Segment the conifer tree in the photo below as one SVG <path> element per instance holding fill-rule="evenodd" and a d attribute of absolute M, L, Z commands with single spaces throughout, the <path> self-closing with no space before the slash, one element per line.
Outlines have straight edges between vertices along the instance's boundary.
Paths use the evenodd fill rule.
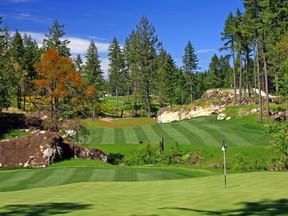
<path fill-rule="evenodd" d="M 230 50 L 230 54 L 232 58 L 233 70 L 233 79 L 234 97 L 234 101 L 236 104 L 237 100 L 237 96 L 236 91 L 237 86 L 236 81 L 237 78 L 236 74 L 236 70 L 235 51 L 236 44 L 235 33 L 235 18 L 232 13 L 231 11 L 225 21 L 225 24 L 223 32 L 221 32 L 221 40 L 224 41 L 225 41 L 224 46 L 219 50 Z"/>
<path fill-rule="evenodd" d="M 60 25 L 57 19 L 53 22 L 53 23 L 52 27 L 47 29 L 50 31 L 46 34 L 45 33 L 46 38 L 44 39 L 43 44 L 45 50 L 51 49 L 55 49 L 58 50 L 59 54 L 62 56 L 70 57 L 70 48 L 68 48 L 68 43 L 69 45 L 70 41 L 66 39 L 63 40 L 62 38 L 64 37 L 66 33 L 64 31 L 64 25 Z"/>
<path fill-rule="evenodd" d="M 136 30 L 133 30 L 129 36 L 126 41 L 125 47 L 127 55 L 128 68 L 130 74 L 131 86 L 133 90 L 134 99 L 132 107 L 132 115 L 135 115 L 134 110 L 136 103 L 138 97 L 144 104 L 147 111 L 148 117 L 151 117 L 151 93 L 154 88 L 155 82 L 155 77 L 157 74 L 157 52 L 160 44 L 156 35 L 154 26 L 149 21 L 146 17 L 142 17 L 140 21 L 136 26 Z"/>
<path fill-rule="evenodd" d="M 8 46 L 7 41 L 8 41 L 7 36 L 10 34 L 7 34 L 9 28 L 1 27 L 2 22 L 2 18 L 0 15 L 0 113 L 3 108 L 6 108 L 10 106 L 10 97 L 11 81 L 12 79 L 11 74 L 7 69 L 7 60 L 8 62 L 7 50 Z"/>
<path fill-rule="evenodd" d="M 193 71 L 194 73 L 198 69 L 198 61 L 199 61 L 194 49 L 190 41 L 189 40 L 184 50 L 183 63 L 183 72 L 189 75 L 190 83 L 190 103 L 194 102 L 193 101 Z"/>
<path fill-rule="evenodd" d="M 92 102 L 92 115 L 94 119 L 99 111 L 98 109 L 97 111 L 97 102 L 100 96 L 102 90 L 103 80 L 103 72 L 101 69 L 99 57 L 97 48 L 94 41 L 92 39 L 91 41 L 85 56 L 86 58 L 86 63 L 83 70 L 84 82 L 87 89 L 90 85 L 91 90 L 92 88 L 93 87 L 96 94 L 91 102 Z"/>
<path fill-rule="evenodd" d="M 12 39 L 12 41 L 9 49 L 10 61 L 11 67 L 13 68 L 12 72 L 14 77 L 13 82 L 15 89 L 15 94 L 17 97 L 17 106 L 20 110 L 21 108 L 21 100 L 22 102 L 21 95 L 22 97 L 21 88 L 22 83 L 25 75 L 24 66 L 24 59 L 23 57 L 25 52 L 24 48 L 23 41 L 21 34 L 20 34 L 17 29 Z"/>
<path fill-rule="evenodd" d="M 25 111 L 26 105 L 26 96 L 32 95 L 35 90 L 35 88 L 32 82 L 31 81 L 35 79 L 36 79 L 37 75 L 36 70 L 35 72 L 34 64 L 39 61 L 40 61 L 40 50 L 38 46 L 36 41 L 32 39 L 31 35 L 24 34 L 23 41 L 24 50 L 23 63 L 23 73 L 24 71 L 23 81 L 21 86 L 24 105 L 23 103 L 23 108 Z M 30 103 L 31 101 L 31 97 L 29 97 L 30 99 Z"/>
<path fill-rule="evenodd" d="M 118 98 L 120 89 L 123 89 L 124 81 L 124 70 L 125 66 L 123 54 L 120 47 L 119 43 L 116 37 L 114 37 L 109 47 L 109 54 L 108 52 L 109 60 L 109 67 L 108 71 L 109 81 L 111 88 L 114 93 L 115 90 L 116 102 L 116 111 L 118 111 Z M 124 93 L 123 91 L 122 94 Z"/>
<path fill-rule="evenodd" d="M 83 61 L 79 53 L 76 58 L 74 60 L 76 70 L 81 72 L 82 74 L 83 66 Z"/>

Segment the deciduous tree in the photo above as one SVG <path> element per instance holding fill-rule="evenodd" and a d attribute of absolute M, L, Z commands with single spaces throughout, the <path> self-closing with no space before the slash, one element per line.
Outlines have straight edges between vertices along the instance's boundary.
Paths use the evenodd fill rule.
<path fill-rule="evenodd" d="M 40 62 L 35 63 L 35 68 L 37 72 L 38 78 L 33 81 L 37 86 L 46 90 L 49 97 L 50 111 L 51 117 L 56 116 L 56 118 L 59 116 L 61 109 L 60 105 L 64 98 L 69 96 L 69 89 L 74 88 L 80 89 L 83 85 L 82 78 L 79 72 L 76 72 L 74 65 L 72 61 L 69 57 L 61 56 L 56 49 L 46 50 Z"/>

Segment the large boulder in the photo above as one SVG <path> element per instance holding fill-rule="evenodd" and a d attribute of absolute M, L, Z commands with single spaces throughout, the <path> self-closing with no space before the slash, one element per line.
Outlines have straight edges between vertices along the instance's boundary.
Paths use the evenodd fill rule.
<path fill-rule="evenodd" d="M 75 144 L 68 143 L 60 136 L 56 133 L 47 131 L 37 131 L 28 136 L 22 137 L 6 140 L 0 142 L 0 167 L 10 168 L 15 167 L 45 167 L 49 165 L 53 162 L 59 161 L 76 157 L 86 159 L 101 159 L 106 158 L 106 154 L 98 149 L 87 149 Z"/>

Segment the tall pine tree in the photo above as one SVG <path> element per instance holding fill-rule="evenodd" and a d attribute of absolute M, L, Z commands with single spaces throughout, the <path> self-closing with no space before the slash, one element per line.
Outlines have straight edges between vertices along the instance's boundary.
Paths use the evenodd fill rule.
<path fill-rule="evenodd" d="M 44 39 L 43 44 L 45 50 L 51 49 L 55 49 L 58 50 L 59 54 L 62 56 L 70 57 L 70 48 L 68 48 L 68 43 L 69 45 L 70 41 L 66 39 L 62 39 L 65 35 L 66 34 L 64 30 L 64 25 L 60 25 L 57 19 L 53 22 L 53 23 L 52 27 L 47 29 L 50 31 L 46 34 L 45 33 L 46 38 Z"/>
<path fill-rule="evenodd" d="M 97 102 L 100 96 L 102 90 L 103 80 L 103 72 L 101 69 L 99 57 L 97 48 L 94 41 L 92 39 L 91 41 L 85 56 L 86 58 L 86 63 L 83 71 L 84 81 L 86 88 L 91 87 L 93 87 L 96 94 L 92 101 L 92 115 L 94 119 L 99 111 L 99 109 L 97 109 Z"/>
<path fill-rule="evenodd" d="M 198 61 L 199 61 L 194 49 L 190 41 L 189 40 L 184 50 L 183 63 L 183 72 L 189 75 L 190 83 L 190 103 L 194 102 L 193 101 L 193 74 L 198 69 Z"/>
<path fill-rule="evenodd" d="M 109 67 L 108 71 L 109 81 L 112 92 L 115 92 L 116 100 L 116 111 L 118 111 L 118 98 L 120 89 L 123 89 L 124 81 L 124 72 L 125 66 L 123 53 L 122 52 L 118 41 L 116 37 L 114 37 L 109 47 L 109 54 L 108 52 L 109 60 Z M 123 91 L 122 94 L 124 93 Z"/>

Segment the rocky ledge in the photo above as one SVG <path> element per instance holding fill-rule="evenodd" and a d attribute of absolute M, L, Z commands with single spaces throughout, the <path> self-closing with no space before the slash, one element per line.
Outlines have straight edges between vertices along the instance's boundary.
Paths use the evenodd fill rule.
<path fill-rule="evenodd" d="M 16 138 L 13 139 L 0 141 L 0 168 L 29 167 L 44 167 L 48 166 L 53 162 L 59 161 L 72 158 L 92 159 L 97 160 L 107 160 L 106 154 L 100 150 L 95 148 L 85 148 L 79 145 L 73 144 L 66 141 L 60 136 L 56 133 L 48 131 L 37 131 L 28 136 Z"/>

